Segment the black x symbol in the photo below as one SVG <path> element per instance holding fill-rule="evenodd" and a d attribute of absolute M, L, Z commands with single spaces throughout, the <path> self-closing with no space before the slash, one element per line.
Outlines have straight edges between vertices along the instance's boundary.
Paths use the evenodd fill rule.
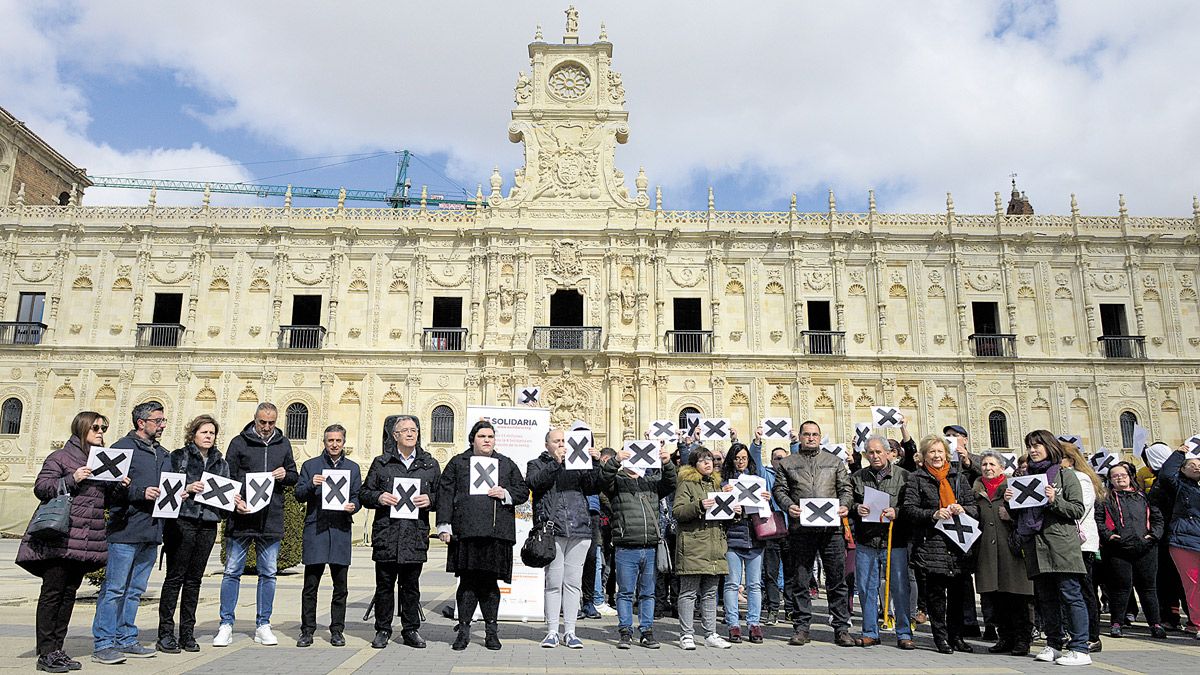
<path fill-rule="evenodd" d="M 724 432 L 725 420 L 719 420 L 713 421 L 705 420 L 704 424 L 706 428 L 704 434 L 706 438 L 711 438 L 719 435 L 724 436 Z"/>
<path fill-rule="evenodd" d="M 567 440 L 572 450 L 570 455 L 567 459 L 568 463 L 582 463 L 588 461 L 589 456 L 587 450 L 590 445 L 589 439 L 585 437 L 578 439 L 578 444 L 574 438 L 568 438 Z"/>
<path fill-rule="evenodd" d="M 865 447 L 868 438 L 870 433 L 870 427 L 864 427 L 862 428 L 856 428 L 855 433 L 855 446 L 860 449 Z"/>
<path fill-rule="evenodd" d="M 412 500 L 412 498 L 417 492 L 418 485 L 411 485 L 407 488 L 397 488 L 394 494 L 399 500 L 395 507 L 399 509 L 405 509 L 417 512 L 418 508 Z"/>
<path fill-rule="evenodd" d="M 834 506 L 834 502 L 814 503 L 809 501 L 809 512 L 807 516 L 806 521 L 810 523 L 815 522 L 819 518 L 825 522 L 831 523 L 835 522 L 835 518 L 829 512 Z"/>
<path fill-rule="evenodd" d="M 1042 484 L 1040 479 L 1035 478 L 1027 482 L 1014 482 L 1013 485 L 1020 493 L 1015 498 L 1016 503 L 1020 504 L 1024 504 L 1029 496 L 1039 502 L 1045 499 L 1037 493 L 1037 488 Z"/>
<path fill-rule="evenodd" d="M 248 484 L 253 493 L 248 503 L 252 506 L 256 505 L 261 501 L 269 500 L 271 496 L 269 492 L 269 487 L 274 482 L 267 478 L 263 478 L 261 482 L 257 482 L 253 479 L 248 479 Z"/>
<path fill-rule="evenodd" d="M 883 426 L 889 424 L 893 424 L 897 425 L 901 423 L 897 417 L 899 411 L 894 408 L 876 408 L 879 418 L 876 426 Z"/>
<path fill-rule="evenodd" d="M 1106 453 L 1102 455 L 1094 455 L 1092 459 L 1095 470 L 1099 473 L 1104 473 L 1114 465 L 1117 463 L 1117 457 Z"/>
<path fill-rule="evenodd" d="M 537 400 L 538 391 L 529 389 L 522 389 L 521 394 L 523 399 L 520 403 L 535 403 Z"/>
<path fill-rule="evenodd" d="M 669 422 L 653 422 L 655 428 L 651 433 L 652 437 L 672 436 L 674 433 L 673 425 Z"/>
<path fill-rule="evenodd" d="M 177 495 L 178 490 L 183 486 L 183 480 L 173 484 L 170 480 L 165 480 L 161 486 L 164 496 L 158 503 L 157 507 L 161 510 L 168 508 L 168 503 L 171 511 L 177 510 L 180 506 Z"/>
<path fill-rule="evenodd" d="M 1010 469 L 1014 471 L 1017 469 L 1017 459 L 1015 454 L 1010 455 L 1002 455 L 1004 463 L 1004 468 L 1006 471 Z"/>
<path fill-rule="evenodd" d="M 1200 449 L 1200 436 L 1194 436 L 1185 442 L 1185 446 L 1190 446 L 1191 448 L 1190 452 L 1195 452 Z"/>
<path fill-rule="evenodd" d="M 778 422 L 774 422 L 769 420 L 765 420 L 767 429 L 765 431 L 763 435 L 766 437 L 773 437 L 786 438 L 788 434 L 785 428 L 788 424 L 787 420 L 781 420 Z"/>
<path fill-rule="evenodd" d="M 688 435 L 695 435 L 698 430 L 700 422 L 700 417 L 691 417 L 687 419 L 688 423 Z"/>
<path fill-rule="evenodd" d="M 956 514 L 950 519 L 952 522 L 942 525 L 944 530 L 950 532 L 954 532 L 960 545 L 965 545 L 967 540 L 967 536 L 974 532 L 974 528 L 968 524 L 962 523 L 960 514 Z"/>
<path fill-rule="evenodd" d="M 207 481 L 209 488 L 203 495 L 204 500 L 218 499 L 224 505 L 228 505 L 232 501 L 225 495 L 229 492 L 237 485 L 231 482 L 223 483 L 219 483 L 217 479 L 210 477 Z"/>
<path fill-rule="evenodd" d="M 497 465 L 493 464 L 481 464 L 474 465 L 479 474 L 474 483 L 475 488 L 486 484 L 489 488 L 497 486 L 492 474 L 496 473 Z"/>
<path fill-rule="evenodd" d="M 762 501 L 757 491 L 758 485 L 749 485 L 749 486 L 739 483 L 733 483 L 734 487 L 739 491 L 737 498 L 739 501 L 747 499 L 756 503 Z"/>
<path fill-rule="evenodd" d="M 97 451 L 96 456 L 97 460 L 101 465 L 91 473 L 94 478 L 103 473 L 108 472 L 115 478 L 119 478 L 122 474 L 118 466 L 124 457 L 124 454 L 117 454 L 115 458 L 110 456 L 102 451 Z"/>
<path fill-rule="evenodd" d="M 710 515 L 715 517 L 725 513 L 732 517 L 734 513 L 732 506 L 736 498 L 731 495 L 729 496 L 718 496 L 714 497 L 714 505 Z"/>
<path fill-rule="evenodd" d="M 648 465 L 654 465 L 654 459 L 652 454 L 655 449 L 654 444 L 645 444 L 631 443 L 629 446 L 632 455 L 629 461 L 632 464 L 644 463 Z"/>
<path fill-rule="evenodd" d="M 329 486 L 329 490 L 325 497 L 326 503 L 332 503 L 335 499 L 340 503 L 344 503 L 348 500 L 342 489 L 348 484 L 348 478 L 342 477 L 340 480 L 335 477 L 328 477 L 325 482 Z"/>

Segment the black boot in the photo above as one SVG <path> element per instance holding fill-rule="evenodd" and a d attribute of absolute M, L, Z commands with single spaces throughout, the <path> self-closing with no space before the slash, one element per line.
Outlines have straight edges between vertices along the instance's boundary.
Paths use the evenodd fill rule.
<path fill-rule="evenodd" d="M 485 647 L 489 650 L 499 650 L 503 647 L 498 636 L 498 623 L 494 621 L 485 623 Z"/>
<path fill-rule="evenodd" d="M 470 642 L 470 622 L 461 622 L 456 626 L 457 636 L 452 646 L 452 650 L 459 651 L 465 650 Z"/>

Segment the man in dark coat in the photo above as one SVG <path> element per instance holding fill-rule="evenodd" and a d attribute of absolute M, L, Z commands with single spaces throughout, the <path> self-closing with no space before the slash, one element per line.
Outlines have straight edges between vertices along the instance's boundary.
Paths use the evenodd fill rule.
<path fill-rule="evenodd" d="M 132 450 L 127 500 L 110 508 L 107 536 L 108 552 L 106 575 L 98 596 L 93 628 L 94 646 L 93 661 L 106 664 L 122 663 L 127 657 L 143 658 L 156 656 L 155 650 L 139 644 L 136 622 L 137 610 L 148 581 L 162 536 L 162 522 L 152 517 L 155 501 L 159 495 L 159 474 L 168 453 L 156 442 L 166 423 L 163 405 L 156 401 L 150 401 L 134 407 L 132 415 L 134 428 L 111 447 Z"/>
<path fill-rule="evenodd" d="M 347 574 L 351 559 L 353 516 L 360 508 L 361 473 L 358 464 L 343 456 L 347 430 L 337 423 L 326 427 L 323 436 L 324 453 L 303 463 L 295 490 L 297 500 L 307 505 L 302 547 L 302 560 L 305 567 L 301 619 L 301 631 L 296 647 L 311 647 L 316 626 L 316 603 L 321 578 L 327 564 L 334 584 L 330 623 L 330 644 L 336 647 L 345 646 L 344 630 L 347 594 Z M 341 510 L 326 508 L 323 486 L 327 479 L 325 470 L 350 471 L 349 482 L 345 487 L 346 500 Z"/>
<path fill-rule="evenodd" d="M 419 422 L 415 416 L 402 415 L 395 418 L 391 433 L 394 443 L 372 462 L 360 494 L 363 505 L 376 510 L 372 532 L 372 558 L 376 565 L 375 616 L 376 634 L 371 646 L 377 649 L 385 648 L 390 641 L 397 589 L 400 597 L 401 636 L 404 644 L 414 648 L 426 648 L 426 642 L 418 632 L 421 622 L 419 579 L 428 553 L 430 525 L 429 513 L 436 508 L 436 489 L 440 475 L 440 467 L 437 461 L 420 446 Z M 393 518 L 390 509 L 401 501 L 394 492 L 397 477 L 420 480 L 420 489 L 410 499 L 419 510 L 415 519 Z"/>
<path fill-rule="evenodd" d="M 235 512 L 226 524 L 227 550 L 220 595 L 220 626 L 212 646 L 221 647 L 231 644 L 235 610 L 248 549 L 251 544 L 255 545 L 258 580 L 255 642 L 265 645 L 279 644 L 270 627 L 276 581 L 277 561 L 284 530 L 284 488 L 296 484 L 298 476 L 290 442 L 276 427 L 278 411 L 274 403 L 265 402 L 258 404 L 253 421 L 231 440 L 226 453 L 231 479 L 242 483 L 247 473 L 271 472 L 275 481 L 271 503 L 251 514 L 239 496 Z"/>

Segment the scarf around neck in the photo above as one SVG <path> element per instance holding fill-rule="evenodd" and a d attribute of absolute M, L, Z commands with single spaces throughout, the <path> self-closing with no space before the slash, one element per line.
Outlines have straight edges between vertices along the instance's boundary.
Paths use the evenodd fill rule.
<path fill-rule="evenodd" d="M 1045 506 L 1038 506 L 1021 510 L 1017 530 L 1019 535 L 1028 536 L 1041 531 L 1044 524 Z M 1061 469 L 1061 464 L 1048 459 L 1038 462 L 1028 462 L 1026 475 L 1032 475 L 1045 474 L 1048 486 L 1054 483 Z"/>
<path fill-rule="evenodd" d="M 952 504 L 957 503 L 956 497 L 953 488 L 947 479 L 951 466 L 950 462 L 946 462 L 939 470 L 926 464 L 927 471 L 938 481 L 939 501 L 941 508 L 945 508 Z"/>
<path fill-rule="evenodd" d="M 995 500 L 999 492 L 1000 488 L 1007 478 L 1002 474 L 993 479 L 990 479 L 986 477 L 981 477 L 981 481 L 985 487 L 989 500 Z"/>

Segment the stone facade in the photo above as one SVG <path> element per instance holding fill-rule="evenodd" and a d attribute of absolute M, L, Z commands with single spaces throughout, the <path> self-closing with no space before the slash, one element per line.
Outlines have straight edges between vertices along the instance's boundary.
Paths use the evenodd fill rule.
<path fill-rule="evenodd" d="M 247 422 L 259 400 L 306 408 L 307 435 L 294 442 L 301 456 L 319 453 L 319 431 L 333 421 L 349 428 L 348 452 L 362 463 L 379 450 L 383 418 L 399 412 L 416 413 L 423 422 L 425 444 L 441 459 L 465 445 L 466 405 L 513 403 L 517 388 L 538 384 L 557 425 L 587 419 L 605 446 L 642 434 L 653 420 L 676 417 L 687 407 L 731 420 L 745 437 L 762 416 L 813 418 L 836 440 L 846 440 L 875 404 L 899 405 L 921 434 L 953 422 L 969 427 L 977 448 L 992 446 L 988 419 L 1002 412 L 1009 448 L 1034 427 L 1081 434 L 1089 449 L 1123 446 L 1119 416 L 1129 412 L 1157 438 L 1173 443 L 1200 427 L 1199 206 L 1189 218 L 1108 217 L 1007 215 L 997 193 L 995 214 L 939 214 L 890 214 L 838 212 L 832 193 L 826 212 L 733 212 L 716 210 L 665 211 L 640 170 L 631 189 L 613 162 L 615 146 L 630 137 L 621 76 L 611 69 L 611 43 L 543 42 L 539 35 L 529 47 L 532 73 L 518 76 L 510 138 L 525 145 L 525 164 L 507 195 L 498 172 L 466 210 L 344 208 L 198 208 L 9 206 L 0 209 L 0 320 L 13 321 L 19 293 L 45 293 L 45 329 L 36 345 L 9 338 L 0 349 L 0 399 L 22 403 L 19 433 L 0 436 L 0 519 L 5 529 L 22 528 L 32 508 L 28 488 L 45 455 L 64 441 L 71 417 L 80 409 L 99 409 L 124 433 L 132 405 L 152 398 L 164 403 L 171 424 L 163 444 L 176 448 L 187 419 L 206 411 L 222 421 L 222 443 Z M 431 416 L 438 407 L 454 414 L 452 442 L 434 441 Z M 447 306 L 457 306 L 461 329 L 429 330 Z M 314 294 L 318 328 L 291 328 Z M 148 328 L 161 302 L 169 316 Z"/>
<path fill-rule="evenodd" d="M 75 166 L 4 109 L 0 107 L 0 206 L 11 205 L 21 202 L 27 205 L 66 205 L 72 201 L 81 201 L 79 191 L 91 185 L 85 170 Z"/>

